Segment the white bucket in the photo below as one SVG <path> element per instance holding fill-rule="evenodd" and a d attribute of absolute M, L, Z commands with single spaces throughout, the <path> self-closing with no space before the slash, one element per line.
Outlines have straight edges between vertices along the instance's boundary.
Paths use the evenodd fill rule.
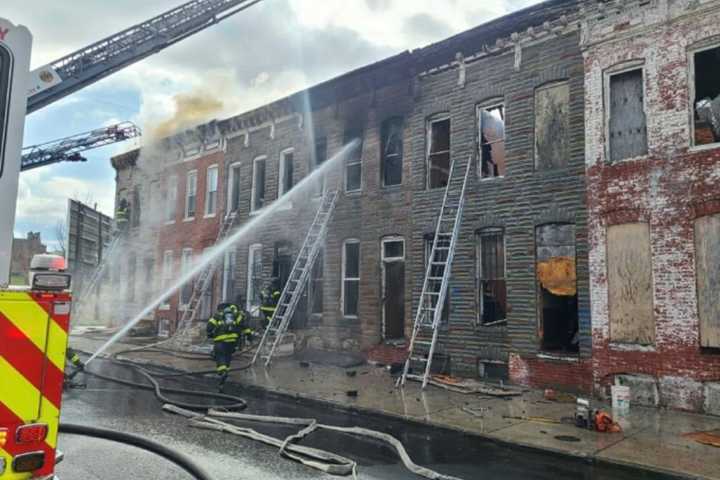
<path fill-rule="evenodd" d="M 611 386 L 612 406 L 613 411 L 617 414 L 624 414 L 628 412 L 630 407 L 630 390 L 629 386 L 614 385 Z"/>

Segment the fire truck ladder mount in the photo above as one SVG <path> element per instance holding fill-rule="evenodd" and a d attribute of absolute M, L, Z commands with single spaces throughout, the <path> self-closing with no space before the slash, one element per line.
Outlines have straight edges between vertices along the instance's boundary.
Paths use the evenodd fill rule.
<path fill-rule="evenodd" d="M 308 231 L 303 244 L 278 301 L 275 312 L 267 326 L 252 360 L 253 365 L 260 356 L 265 360 L 265 367 L 269 366 L 276 349 L 280 343 L 289 325 L 320 250 L 324 242 L 330 220 L 333 214 L 338 194 L 336 190 L 326 192 L 322 199 L 314 220 Z"/>
<path fill-rule="evenodd" d="M 438 340 L 439 328 L 443 315 L 452 265 L 459 233 L 464 205 L 466 188 L 472 164 L 471 156 L 467 162 L 461 188 L 457 188 L 459 181 L 454 179 L 455 159 L 451 165 L 448 180 L 431 250 L 427 260 L 426 272 L 414 324 L 407 357 L 402 374 L 398 381 L 400 386 L 404 386 L 408 378 L 422 381 L 422 388 L 425 388 L 430 378 L 432 361 Z M 423 366 L 423 375 L 413 375 L 409 373 L 412 362 Z"/>

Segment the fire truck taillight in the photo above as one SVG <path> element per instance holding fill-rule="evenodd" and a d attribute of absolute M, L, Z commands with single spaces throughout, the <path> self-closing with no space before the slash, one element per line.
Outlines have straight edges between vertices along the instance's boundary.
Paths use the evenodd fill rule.
<path fill-rule="evenodd" d="M 12 470 L 18 473 L 31 472 L 39 469 L 43 467 L 45 462 L 45 453 L 41 451 L 33 452 L 19 455 L 15 457 L 12 463 Z"/>
<path fill-rule="evenodd" d="M 44 441 L 48 432 L 48 426 L 45 424 L 30 424 L 19 427 L 16 432 L 16 442 L 20 444 L 35 443 Z"/>
<path fill-rule="evenodd" d="M 0 430 L 0 448 L 4 447 L 7 442 L 8 429 L 3 428 L 1 429 Z"/>

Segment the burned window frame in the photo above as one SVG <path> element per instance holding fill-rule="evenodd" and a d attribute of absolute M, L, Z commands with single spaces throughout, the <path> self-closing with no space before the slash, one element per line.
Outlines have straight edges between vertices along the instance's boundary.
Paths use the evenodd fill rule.
<path fill-rule="evenodd" d="M 383 120 L 380 127 L 380 158 L 381 162 L 380 169 L 380 179 L 382 187 L 393 187 L 402 185 L 403 181 L 404 142 L 404 125 L 405 121 L 402 116 L 392 116 Z M 396 127 L 399 134 L 399 153 L 388 153 L 388 149 L 390 137 L 393 132 L 393 127 Z M 391 161 L 400 163 L 395 167 L 399 169 L 399 181 L 396 183 L 388 183 L 388 166 Z"/>
<path fill-rule="evenodd" d="M 477 177 L 484 181 L 499 178 L 504 178 L 507 173 L 507 114 L 506 103 L 503 98 L 495 98 L 477 104 L 475 108 L 476 147 L 477 163 Z M 483 175 L 483 145 L 489 145 L 501 142 L 499 141 L 482 143 L 482 112 L 495 110 L 501 108 L 503 124 L 503 134 L 502 143 L 504 147 L 505 157 L 505 162 L 503 172 L 496 175 Z"/>
<path fill-rule="evenodd" d="M 251 186 L 250 207 L 250 213 L 252 214 L 260 210 L 265 206 L 267 194 L 266 188 L 267 178 L 267 155 L 262 155 L 253 159 L 252 166 Z M 263 163 L 263 172 L 262 185 L 258 185 L 258 181 L 257 174 L 258 176 L 257 164 L 261 162 Z M 258 187 L 262 186 L 262 198 L 258 198 L 259 192 Z"/>
<path fill-rule="evenodd" d="M 343 146 L 347 145 L 355 139 L 359 139 L 360 144 L 347 155 L 344 164 L 343 180 L 344 188 L 345 193 L 357 193 L 363 191 L 363 177 L 362 173 L 363 169 L 362 155 L 363 151 L 364 136 L 364 132 L 362 128 L 350 128 L 345 130 L 343 137 Z M 351 167 L 359 169 L 359 181 L 356 188 L 349 188 L 349 175 Z"/>
<path fill-rule="evenodd" d="M 328 136 L 320 135 L 313 138 L 312 151 L 309 160 L 309 168 L 308 175 L 310 175 L 323 164 L 328 161 Z M 319 197 L 323 196 L 326 188 L 326 184 L 325 173 L 316 180 L 317 187 L 316 185 L 315 197 Z M 322 156 L 317 154 L 322 151 Z"/>
<path fill-rule="evenodd" d="M 476 250 L 476 291 L 477 313 L 476 321 L 479 326 L 490 326 L 505 323 L 507 322 L 507 268 L 506 233 L 504 227 L 484 227 L 477 230 L 475 234 Z M 495 278 L 485 278 L 484 272 L 485 268 L 482 245 L 483 239 L 488 237 L 499 237 L 502 250 L 502 275 Z M 484 282 L 494 282 L 502 282 L 505 293 L 502 318 L 498 318 L 491 321 L 484 321 L 485 306 L 484 293 Z"/>
<path fill-rule="evenodd" d="M 448 158 L 448 183 L 450 180 L 449 176 L 452 163 L 452 122 L 450 112 L 443 112 L 428 117 L 426 121 L 426 151 L 425 160 L 426 174 L 425 185 L 426 189 L 431 190 L 445 188 L 447 184 L 445 185 L 431 186 L 432 173 L 432 163 L 431 156 L 443 155 L 447 154 Z M 448 121 L 448 149 L 435 152 L 432 152 L 432 140 L 433 124 L 444 122 Z"/>
<path fill-rule="evenodd" d="M 696 55 L 713 50 L 720 50 L 720 40 L 716 37 L 709 40 L 702 41 L 698 44 L 688 48 L 688 73 L 689 83 L 688 87 L 689 91 L 689 124 L 690 128 L 689 147 L 695 149 L 705 149 L 716 148 L 720 146 L 720 131 L 717 141 L 706 143 L 697 143 L 697 118 L 696 106 L 698 101 L 697 96 L 697 74 Z M 720 103 L 720 94 L 716 97 Z M 720 119 L 717 120 L 720 124 Z"/>
<path fill-rule="evenodd" d="M 570 142 L 572 137 L 571 132 L 572 126 L 570 122 L 570 113 L 572 99 L 571 90 L 571 85 L 569 79 L 565 78 L 550 81 L 536 87 L 534 91 L 533 104 L 534 111 L 533 122 L 533 146 L 534 168 L 537 171 L 543 171 L 554 170 L 568 167 L 570 162 L 571 150 Z M 567 129 L 564 135 L 559 141 L 564 144 L 565 150 L 563 158 L 557 159 L 550 159 L 549 161 L 541 162 L 543 160 L 538 143 L 539 135 L 538 122 L 539 118 L 538 103 L 541 94 L 559 88 L 565 88 L 567 91 L 566 104 L 567 111 L 563 114 L 567 123 Z"/>
<path fill-rule="evenodd" d="M 294 187 L 294 172 L 295 152 L 294 148 L 290 147 L 285 149 L 280 152 L 280 156 L 278 168 L 278 199 L 284 195 Z M 290 167 L 288 170 L 288 156 L 290 159 L 289 163 Z"/>
<path fill-rule="evenodd" d="M 642 77 L 643 111 L 645 118 L 645 127 L 647 132 L 648 107 L 646 81 L 647 77 L 644 60 L 632 60 L 611 67 L 605 70 L 603 74 L 604 130 L 605 137 L 603 146 L 605 157 L 605 163 L 614 164 L 645 158 L 648 156 L 650 147 L 649 138 L 646 134 L 645 154 L 614 160 L 612 158 L 610 130 L 610 125 L 612 113 L 611 108 L 612 91 L 611 88 L 612 78 L 617 76 L 635 71 L 640 71 Z"/>
<path fill-rule="evenodd" d="M 359 239 L 352 238 L 344 240 L 342 247 L 341 278 L 341 295 L 340 302 L 344 318 L 356 318 L 359 316 L 360 298 L 361 263 L 361 243 Z M 351 245 L 357 245 L 357 276 L 353 277 L 348 276 L 348 247 Z M 356 283 L 357 293 L 357 302 L 355 306 L 356 312 L 347 312 L 346 298 L 349 283 Z"/>

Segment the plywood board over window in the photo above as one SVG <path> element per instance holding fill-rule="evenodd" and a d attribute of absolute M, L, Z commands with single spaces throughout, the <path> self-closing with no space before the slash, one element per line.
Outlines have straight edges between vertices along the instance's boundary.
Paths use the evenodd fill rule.
<path fill-rule="evenodd" d="M 646 121 L 644 106 L 643 69 L 636 69 L 611 76 L 609 83 L 609 102 L 610 106 L 608 127 L 610 158 L 613 162 L 644 155 L 648 152 Z"/>
<path fill-rule="evenodd" d="M 535 99 L 535 169 L 548 169 L 566 166 L 568 162 L 569 152 L 569 83 L 556 83 L 539 88 L 536 92 Z"/>
<path fill-rule="evenodd" d="M 696 272 L 697 278 L 698 312 L 700 322 L 700 333 L 701 347 L 720 348 L 720 303 L 718 299 L 720 295 L 720 214 L 716 214 L 699 218 L 695 222 Z"/>
<path fill-rule="evenodd" d="M 655 343 L 655 325 L 653 315 L 653 293 L 649 225 L 645 223 L 633 223 L 608 227 L 607 254 L 610 336 L 612 341 L 617 342 L 649 345 Z"/>

